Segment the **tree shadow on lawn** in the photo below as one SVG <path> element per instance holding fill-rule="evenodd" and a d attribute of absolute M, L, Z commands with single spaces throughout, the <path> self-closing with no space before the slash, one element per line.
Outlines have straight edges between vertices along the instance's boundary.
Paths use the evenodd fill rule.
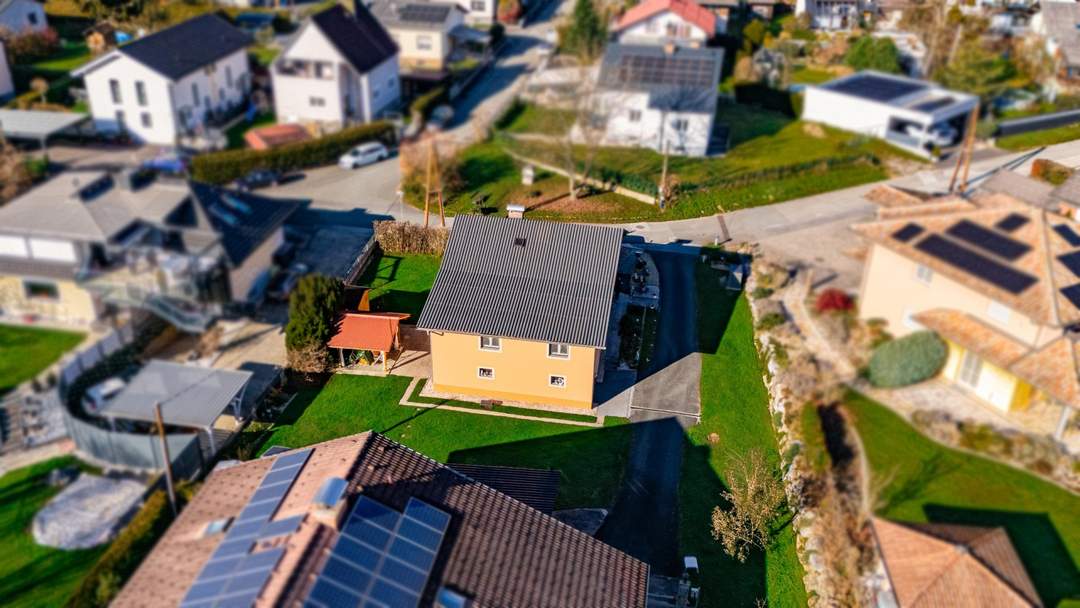
<path fill-rule="evenodd" d="M 1066 599 L 1080 600 L 1080 574 L 1072 557 L 1054 525 L 1046 514 L 962 508 L 937 504 L 926 504 L 923 510 L 929 522 L 1004 528 L 1045 606 L 1051 607 Z"/>

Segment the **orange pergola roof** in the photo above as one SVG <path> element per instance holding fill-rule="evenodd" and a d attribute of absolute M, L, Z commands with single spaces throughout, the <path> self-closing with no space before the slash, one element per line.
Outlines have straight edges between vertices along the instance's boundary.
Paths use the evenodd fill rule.
<path fill-rule="evenodd" d="M 403 313 L 347 313 L 339 319 L 335 333 L 328 342 L 328 347 L 335 348 L 387 352 L 391 351 L 396 341 L 400 322 L 411 315 Z"/>

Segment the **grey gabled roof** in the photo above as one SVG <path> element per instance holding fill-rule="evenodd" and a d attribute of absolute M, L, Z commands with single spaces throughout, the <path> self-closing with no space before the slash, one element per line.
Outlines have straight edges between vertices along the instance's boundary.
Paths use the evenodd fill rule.
<path fill-rule="evenodd" d="M 623 231 L 617 228 L 589 225 L 466 215 L 456 218 L 436 280 L 418 321 L 418 327 L 426 330 L 497 336 L 604 348 L 615 287 L 616 273 Z"/>
<path fill-rule="evenodd" d="M 242 391 L 253 374 L 248 371 L 213 369 L 161 360 L 150 360 L 128 383 L 124 389 L 108 402 L 102 411 L 104 416 L 113 418 L 153 422 L 155 418 L 155 404 L 161 402 L 162 417 L 165 424 L 199 427 L 210 426 Z"/>
<path fill-rule="evenodd" d="M 135 40 L 117 48 L 117 52 L 130 57 L 171 80 L 176 81 L 193 72 L 249 46 L 255 41 L 247 34 L 236 28 L 216 14 L 207 13 Z"/>
<path fill-rule="evenodd" d="M 1064 2 L 1050 1 L 1039 4 L 1045 26 L 1049 36 L 1056 42 L 1065 58 L 1068 65 L 1080 65 L 1080 31 L 1077 27 L 1080 22 L 1080 4 L 1073 2 Z"/>

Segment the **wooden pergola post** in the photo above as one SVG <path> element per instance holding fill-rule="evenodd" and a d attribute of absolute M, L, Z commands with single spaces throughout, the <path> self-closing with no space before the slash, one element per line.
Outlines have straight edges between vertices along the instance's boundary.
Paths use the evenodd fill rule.
<path fill-rule="evenodd" d="M 387 372 L 387 352 L 385 351 L 380 351 L 380 353 L 382 357 L 382 368 L 384 373 Z"/>

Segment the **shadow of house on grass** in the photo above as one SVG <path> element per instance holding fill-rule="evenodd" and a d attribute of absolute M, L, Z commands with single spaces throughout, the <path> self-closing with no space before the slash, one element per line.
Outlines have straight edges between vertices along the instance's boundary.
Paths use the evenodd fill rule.
<path fill-rule="evenodd" d="M 434 270 L 429 281 L 421 281 L 427 287 L 416 291 L 407 290 L 395 285 L 404 275 L 402 268 L 405 257 L 386 254 L 379 254 L 370 261 L 365 271 L 357 281 L 357 284 L 370 290 L 369 294 L 371 310 L 377 312 L 403 312 L 412 315 L 405 323 L 415 324 L 430 292 L 434 279 Z M 401 286 L 408 285 L 407 281 L 402 281 Z"/>
<path fill-rule="evenodd" d="M 1064 600 L 1080 601 L 1080 574 L 1066 546 L 1047 514 L 992 510 L 972 509 L 936 504 L 926 504 L 924 510 L 927 520 L 934 523 L 959 524 L 986 527 L 1004 527 L 1012 543 L 1045 606 L 1054 607 Z"/>

